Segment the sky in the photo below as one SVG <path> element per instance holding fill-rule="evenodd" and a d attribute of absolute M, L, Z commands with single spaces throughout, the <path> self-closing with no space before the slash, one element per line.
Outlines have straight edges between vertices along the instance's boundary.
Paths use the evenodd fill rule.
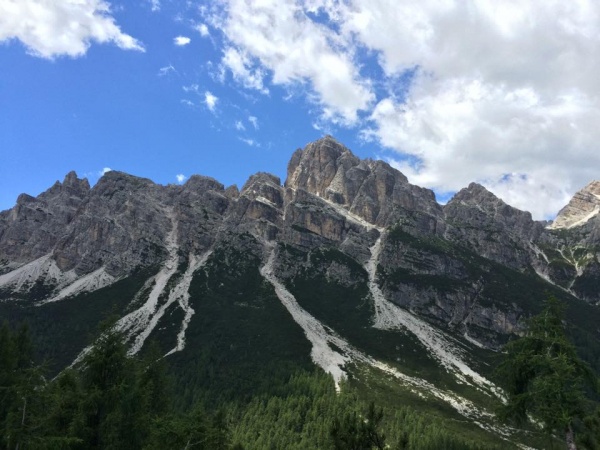
<path fill-rule="evenodd" d="M 535 220 L 552 218 L 576 191 L 600 177 L 600 5 L 599 1 L 463 0 L 213 0 L 0 0 L 0 211 L 13 207 L 20 192 L 37 195 L 72 170 L 94 185 L 106 170 L 120 170 L 164 184 L 181 184 L 193 174 L 210 175 L 226 185 L 242 185 L 250 175 L 259 171 L 271 172 L 285 180 L 287 163 L 293 151 L 329 133 L 362 158 L 383 159 L 403 172 L 411 183 L 433 189 L 441 203 L 473 181 L 483 184 L 507 203 L 532 213 Z"/>

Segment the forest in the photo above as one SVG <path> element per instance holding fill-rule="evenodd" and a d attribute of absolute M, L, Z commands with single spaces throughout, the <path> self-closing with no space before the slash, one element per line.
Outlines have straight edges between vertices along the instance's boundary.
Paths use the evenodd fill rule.
<path fill-rule="evenodd" d="M 185 409 L 177 406 L 167 363 L 160 357 L 156 346 L 151 346 L 143 357 L 128 357 L 122 336 L 105 328 L 94 347 L 90 349 L 76 367 L 66 369 L 53 379 L 47 379 L 44 366 L 33 363 L 33 349 L 27 325 L 12 327 L 5 322 L 0 328 L 0 447 L 7 449 L 188 449 L 361 449 L 382 448 L 423 450 L 446 449 L 489 449 L 514 447 L 481 442 L 452 433 L 443 419 L 420 413 L 416 409 L 401 405 L 391 410 L 360 399 L 355 389 L 345 384 L 337 394 L 331 378 L 321 371 L 300 372 L 291 376 L 283 389 L 276 395 L 259 395 L 246 402 L 227 401 L 218 407 L 207 407 L 200 401 Z"/>
<path fill-rule="evenodd" d="M 518 448 L 510 439 L 500 440 L 491 434 L 466 432 L 455 419 L 421 410 L 415 403 L 391 403 L 361 391 L 359 384 L 345 381 L 337 392 L 331 377 L 320 370 L 298 370 L 268 392 L 238 398 L 234 393 L 245 385 L 230 387 L 229 394 L 208 392 L 203 396 L 176 388 L 173 373 L 155 341 L 140 356 L 128 357 L 124 337 L 107 322 L 101 326 L 94 346 L 89 347 L 75 364 L 49 379 L 46 365 L 34 363 L 34 350 L 28 324 L 12 327 L 5 321 L 0 330 L 0 449 L 212 449 L 302 449 L 361 450 L 376 449 L 415 450 L 461 450 Z M 567 337 L 562 317 L 564 305 L 551 297 L 542 312 L 531 319 L 525 335 L 508 343 L 496 373 L 508 395 L 507 402 L 497 409 L 498 419 L 527 429 L 528 434 L 536 435 L 539 448 L 600 449 L 600 409 L 597 402 L 598 377 L 577 355 L 576 348 Z M 528 425 L 530 415 L 536 417 L 539 427 Z"/>

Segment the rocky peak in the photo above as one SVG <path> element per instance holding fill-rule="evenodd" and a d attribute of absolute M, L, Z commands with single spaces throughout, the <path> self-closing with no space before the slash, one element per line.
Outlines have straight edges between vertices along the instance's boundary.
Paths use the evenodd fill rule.
<path fill-rule="evenodd" d="M 76 173 L 73 171 L 68 173 L 63 182 L 56 181 L 54 185 L 36 197 L 26 194 L 22 194 L 18 197 L 16 205 L 10 210 L 2 213 L 6 221 L 0 221 L 0 253 L 6 254 L 13 262 L 18 263 L 29 261 L 47 254 L 57 242 L 58 238 L 64 234 L 67 228 L 75 218 L 79 209 L 90 193 L 90 186 L 87 179 L 79 179 Z"/>
<path fill-rule="evenodd" d="M 547 228 L 554 229 L 568 229 L 583 225 L 593 218 L 597 216 L 600 211 L 600 181 L 593 181 L 575 194 L 568 204 L 560 210 L 554 222 Z"/>
<path fill-rule="evenodd" d="M 206 191 L 210 190 L 219 191 L 224 191 L 224 185 L 215 179 L 211 177 L 199 175 L 192 175 L 186 182 L 184 185 L 184 190 L 197 191 Z"/>
<path fill-rule="evenodd" d="M 355 156 L 344 146 L 330 136 L 325 137 L 307 145 L 304 150 L 298 150 L 293 154 L 288 167 L 288 175 L 285 186 L 295 189 L 304 189 L 311 193 L 321 196 L 326 196 L 327 189 L 331 184 L 338 172 L 338 168 L 342 167 L 346 170 L 359 164 L 360 160 Z"/>
<path fill-rule="evenodd" d="M 60 181 L 56 181 L 54 185 L 49 189 L 41 194 L 38 198 L 39 200 L 48 201 L 56 197 L 65 197 L 63 196 L 82 198 L 88 194 L 90 190 L 90 186 L 87 178 L 79 179 L 75 171 L 70 171 L 65 177 L 62 183 Z"/>
<path fill-rule="evenodd" d="M 434 216 L 442 215 L 432 191 L 411 185 L 403 174 L 383 161 L 361 160 L 353 154 L 350 150 L 329 135 L 306 146 L 304 150 L 297 150 L 293 155 L 288 167 L 288 176 L 285 186 L 295 190 L 303 190 L 329 201 L 343 206 L 351 212 L 371 223 L 383 226 L 393 223 L 407 210 L 413 211 L 418 210 Z"/>
<path fill-rule="evenodd" d="M 65 177 L 62 184 L 65 187 L 77 187 L 82 184 L 89 184 L 86 179 L 79 179 L 75 171 L 70 171 Z"/>
<path fill-rule="evenodd" d="M 279 208 L 283 206 L 283 197 L 281 183 L 279 177 L 265 172 L 260 172 L 250 177 L 241 190 L 240 195 Z"/>
<path fill-rule="evenodd" d="M 152 188 L 157 186 L 152 180 L 145 178 L 132 175 L 119 171 L 111 170 L 103 175 L 93 189 L 102 192 L 109 190 L 138 190 L 142 188 Z"/>
<path fill-rule="evenodd" d="M 474 207 L 478 209 L 485 214 L 510 222 L 514 220 L 522 222 L 531 222 L 532 218 L 531 213 L 520 210 L 507 204 L 483 186 L 477 183 L 470 183 L 468 187 L 461 190 L 449 201 L 444 209 L 450 209 L 457 204 Z"/>
<path fill-rule="evenodd" d="M 493 260 L 509 266 L 521 269 L 527 266 L 530 262 L 530 256 L 528 252 L 529 242 L 537 238 L 542 231 L 542 226 L 533 220 L 529 212 L 522 211 L 507 204 L 480 184 L 472 183 L 468 187 L 461 190 L 444 206 L 445 219 L 448 225 L 445 237 L 456 242 L 467 243 L 481 255 Z"/>

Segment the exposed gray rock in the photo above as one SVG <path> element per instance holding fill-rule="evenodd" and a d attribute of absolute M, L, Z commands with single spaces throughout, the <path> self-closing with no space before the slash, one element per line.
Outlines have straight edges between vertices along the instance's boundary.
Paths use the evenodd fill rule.
<path fill-rule="evenodd" d="M 519 269 L 524 269 L 531 265 L 534 259 L 529 243 L 539 238 L 543 231 L 543 227 L 540 223 L 533 221 L 531 214 L 510 206 L 480 185 L 472 182 L 468 187 L 458 192 L 444 207 L 446 226 L 445 238 L 473 249 L 480 255 L 506 265 Z"/>
<path fill-rule="evenodd" d="M 293 190 L 302 190 L 340 205 L 370 223 L 380 226 L 388 226 L 402 219 L 410 222 L 417 231 L 427 233 L 436 232 L 443 215 L 440 205 L 436 202 L 433 192 L 410 184 L 405 176 L 383 161 L 361 160 L 352 154 L 347 148 L 330 137 L 326 137 L 307 145 L 304 150 L 297 150 L 292 157 L 288 169 L 288 177 L 285 186 Z M 418 219 L 414 220 L 411 213 L 427 216 L 427 220 Z"/>
<path fill-rule="evenodd" d="M 69 172 L 62 183 L 58 181 L 49 189 L 35 198 L 26 194 L 19 195 L 15 206 L 9 210 L 0 212 L 0 258 L 10 261 L 12 267 L 20 265 L 38 258 L 50 252 L 56 244 L 67 232 L 69 226 L 78 213 L 80 207 L 90 192 L 90 187 L 87 179 L 79 179 L 75 172 Z"/>
<path fill-rule="evenodd" d="M 168 261 L 186 262 L 190 254 L 201 255 L 210 249 L 227 248 L 231 259 L 236 254 L 261 255 L 266 245 L 282 245 L 277 273 L 282 280 L 291 280 L 305 269 L 323 275 L 330 282 L 349 287 L 367 284 L 368 274 L 362 269 L 371 257 L 374 244 L 381 235 L 385 237 L 378 262 L 381 286 L 386 298 L 437 325 L 474 338 L 485 345 L 495 348 L 507 335 L 523 329 L 523 310 L 519 304 L 493 302 L 483 295 L 485 274 L 493 270 L 492 262 L 535 277 L 534 272 L 585 300 L 598 303 L 600 276 L 600 226 L 596 217 L 569 229 L 546 229 L 543 223 L 533 221 L 530 214 L 511 207 L 478 184 L 470 184 L 443 207 L 438 204 L 432 191 L 410 184 L 405 176 L 383 161 L 361 160 L 329 135 L 292 154 L 284 187 L 275 175 L 264 173 L 253 174 L 239 191 L 235 185 L 227 188 L 213 178 L 194 175 L 182 186 L 161 186 L 149 180 L 114 171 L 106 173 L 93 188 L 73 172 L 36 198 L 23 193 L 11 210 L 0 212 L 0 275 L 47 255 L 60 273 L 69 273 L 69 281 L 101 269 L 116 280 L 140 268 L 156 267 Z M 588 214 L 597 194 L 594 187 L 579 196 L 564 214 L 572 218 Z M 351 261 L 319 259 L 317 268 L 310 256 L 333 249 Z"/>
<path fill-rule="evenodd" d="M 551 229 L 569 229 L 574 227 L 581 226 L 593 219 L 597 221 L 600 210 L 600 181 L 593 181 L 576 193 L 566 206 L 560 210 L 555 220 L 549 227 Z"/>

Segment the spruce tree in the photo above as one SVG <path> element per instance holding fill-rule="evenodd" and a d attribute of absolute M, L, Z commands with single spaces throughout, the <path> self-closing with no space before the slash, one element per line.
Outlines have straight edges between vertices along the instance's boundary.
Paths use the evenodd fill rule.
<path fill-rule="evenodd" d="M 586 413 L 585 384 L 595 385 L 594 375 L 587 365 L 578 357 L 574 346 L 567 338 L 563 321 L 563 306 L 555 297 L 550 297 L 541 313 L 531 318 L 525 335 L 508 343 L 505 347 L 505 357 L 498 369 L 499 377 L 506 382 L 507 402 L 499 411 L 501 418 L 521 424 L 526 422 L 530 416 L 541 423 L 547 434 L 558 433 L 564 437 L 567 447 L 571 450 L 576 449 L 574 430 L 574 422 L 582 420 Z"/>

